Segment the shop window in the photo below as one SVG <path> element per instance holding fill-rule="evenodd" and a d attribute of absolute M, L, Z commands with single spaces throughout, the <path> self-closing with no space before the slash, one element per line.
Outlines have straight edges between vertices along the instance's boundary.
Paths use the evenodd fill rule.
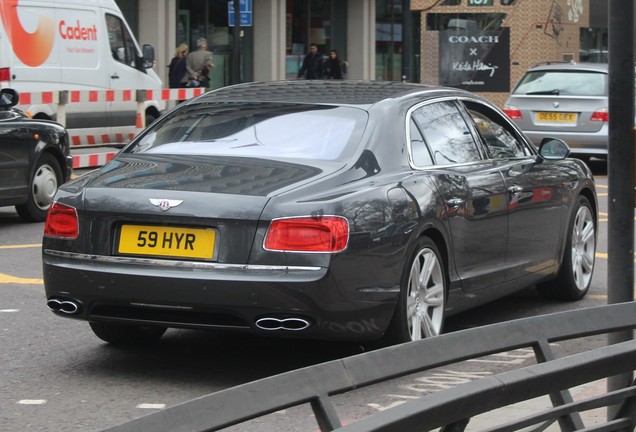
<path fill-rule="evenodd" d="M 581 62 L 608 63 L 608 32 L 607 28 L 597 28 L 589 27 L 589 28 L 580 28 L 580 46 L 579 59 Z"/>
<path fill-rule="evenodd" d="M 175 47 L 182 43 L 188 44 L 191 52 L 197 49 L 196 40 L 202 37 L 208 41 L 208 49 L 213 52 L 213 60 L 215 68 L 211 75 L 211 87 L 216 88 L 222 87 L 233 83 L 234 74 L 234 56 L 239 54 L 240 62 L 238 74 L 239 82 L 245 82 L 253 79 L 253 26 L 240 26 L 240 53 L 234 53 L 234 43 L 235 31 L 228 21 L 228 3 L 224 1 L 177 0 L 176 35 Z"/>
<path fill-rule="evenodd" d="M 338 51 L 341 60 L 346 61 L 346 40 L 347 2 L 331 0 L 288 0 L 286 4 L 286 78 L 295 78 L 301 66 L 304 56 L 308 53 L 310 44 L 316 43 L 319 53 L 326 57 L 333 48 Z"/>

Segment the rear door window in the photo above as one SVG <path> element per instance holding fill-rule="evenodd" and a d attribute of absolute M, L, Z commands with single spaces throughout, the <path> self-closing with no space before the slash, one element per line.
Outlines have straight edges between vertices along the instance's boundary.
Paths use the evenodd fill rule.
<path fill-rule="evenodd" d="M 412 119 L 421 135 L 428 146 L 431 155 L 435 164 L 442 165 L 471 162 L 480 160 L 481 156 L 470 130 L 454 101 L 444 101 L 424 105 L 412 111 Z M 414 148 L 413 135 L 411 135 L 412 155 L 420 155 L 425 161 L 426 154 L 418 148 Z"/>

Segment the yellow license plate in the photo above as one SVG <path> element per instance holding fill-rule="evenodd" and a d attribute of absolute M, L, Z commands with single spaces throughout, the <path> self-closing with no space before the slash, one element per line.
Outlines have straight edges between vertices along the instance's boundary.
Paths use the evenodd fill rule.
<path fill-rule="evenodd" d="M 120 232 L 118 253 L 125 254 L 174 257 L 200 259 L 213 259 L 214 253 L 216 232 L 212 229 L 204 229 L 172 227 L 133 225 L 123 225 Z"/>
<path fill-rule="evenodd" d="M 577 113 L 553 112 L 537 112 L 537 121 L 559 122 L 568 123 L 573 123 L 577 121 Z"/>

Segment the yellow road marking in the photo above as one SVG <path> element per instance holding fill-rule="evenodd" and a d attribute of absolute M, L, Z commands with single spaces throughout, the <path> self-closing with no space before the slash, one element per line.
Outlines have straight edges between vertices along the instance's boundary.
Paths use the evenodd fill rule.
<path fill-rule="evenodd" d="M 607 217 L 608 215 L 608 213 L 606 212 L 599 212 L 598 214 L 599 216 L 603 216 Z M 599 222 L 608 222 L 608 219 L 606 218 L 603 218 L 599 219 Z M 636 220 L 636 215 L 634 218 L 635 222 Z"/>
<path fill-rule="evenodd" d="M 600 197 L 607 197 L 608 195 L 608 193 L 598 193 L 597 196 Z"/>
<path fill-rule="evenodd" d="M 0 246 L 0 249 L 10 249 L 29 248 L 38 248 L 42 246 L 41 244 L 24 244 L 22 245 L 10 245 Z"/>
<path fill-rule="evenodd" d="M 39 285 L 43 284 L 43 279 L 31 278 L 21 278 L 13 276 L 0 273 L 0 283 L 26 284 L 35 284 Z"/>
<path fill-rule="evenodd" d="M 604 253 L 596 252 L 595 257 L 601 259 L 608 259 L 608 253 Z M 634 261 L 636 264 L 636 259 Z M 636 257 L 636 252 L 635 255 L 634 253 L 635 257 Z"/>
<path fill-rule="evenodd" d="M 598 184 L 597 183 L 596 188 L 602 188 L 607 189 L 608 187 L 608 185 L 604 185 Z"/>
<path fill-rule="evenodd" d="M 43 279 L 31 278 L 22 278 L 4 274 L 0 273 L 0 283 L 26 284 L 35 284 L 39 285 L 43 284 Z M 23 244 L 21 245 L 8 245 L 0 246 L 0 250 L 16 249 L 25 248 L 39 248 L 43 245 L 39 244 Z"/>

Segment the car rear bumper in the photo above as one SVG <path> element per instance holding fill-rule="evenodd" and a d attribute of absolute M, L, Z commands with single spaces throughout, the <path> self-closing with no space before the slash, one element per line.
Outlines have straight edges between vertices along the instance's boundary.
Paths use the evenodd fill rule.
<path fill-rule="evenodd" d="M 212 263 L 191 263 L 187 265 L 176 261 L 87 255 L 45 250 L 43 256 L 43 271 L 47 301 L 65 302 L 70 301 L 77 304 L 77 311 L 70 313 L 56 309 L 56 315 L 92 321 L 101 321 L 182 328 L 242 330 L 263 334 L 337 340 L 368 340 L 380 337 L 388 325 L 394 310 L 397 293 L 388 291 L 380 294 L 376 291 L 369 295 L 369 301 L 353 300 L 342 295 L 335 278 L 325 267 L 300 267 L 227 265 Z"/>

